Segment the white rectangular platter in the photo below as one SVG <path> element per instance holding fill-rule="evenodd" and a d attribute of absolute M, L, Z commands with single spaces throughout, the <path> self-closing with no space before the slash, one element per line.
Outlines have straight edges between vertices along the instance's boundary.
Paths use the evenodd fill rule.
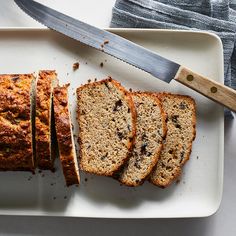
<path fill-rule="evenodd" d="M 182 217 L 197 217 L 208 216 L 216 212 L 220 204 L 223 186 L 223 147 L 224 117 L 223 108 L 195 92 L 174 81 L 169 84 L 164 83 L 142 71 L 57 33 L 46 29 L 0 29 L 0 74 L 7 73 L 28 73 L 44 69 L 54 69 L 58 72 L 60 84 L 70 83 L 70 95 L 71 111 L 75 128 L 73 132 L 77 133 L 76 112 L 76 98 L 75 94 L 76 88 L 85 83 L 90 79 L 103 79 L 109 75 L 120 82 L 127 88 L 150 91 L 167 91 L 190 95 L 197 101 L 197 134 L 190 160 L 185 166 L 180 182 L 166 189 L 161 189 L 146 182 L 143 186 L 136 188 L 129 188 L 121 185 L 116 181 L 110 178 L 94 176 L 82 173 L 81 186 L 66 188 L 59 162 L 55 173 L 45 171 L 41 173 L 37 171 L 35 175 L 24 172 L 12 172 L 0 173 L 0 215 L 35 215 L 58 216 L 112 218 L 159 218 Z M 167 57 L 219 82 L 223 83 L 223 59 L 222 46 L 220 40 L 212 34 L 197 32 L 158 30 L 110 29 L 114 32 L 162 55 Z M 73 63 L 79 61 L 80 67 L 77 71 L 73 71 Z M 103 62 L 103 68 L 99 65 Z"/>

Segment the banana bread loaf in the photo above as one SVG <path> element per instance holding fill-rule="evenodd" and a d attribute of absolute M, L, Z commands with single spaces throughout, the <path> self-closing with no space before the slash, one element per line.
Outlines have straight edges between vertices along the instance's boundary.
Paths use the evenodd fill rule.
<path fill-rule="evenodd" d="M 13 170 L 34 171 L 35 165 L 34 163 L 33 150 L 34 137 L 33 132 L 34 122 L 33 113 L 35 85 L 35 77 L 31 74 L 18 74 L 14 75 L 0 75 L 0 170 L 7 171 Z"/>

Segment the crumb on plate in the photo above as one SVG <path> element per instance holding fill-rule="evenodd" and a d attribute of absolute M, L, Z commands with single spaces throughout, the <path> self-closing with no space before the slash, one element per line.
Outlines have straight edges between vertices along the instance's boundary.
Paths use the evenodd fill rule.
<path fill-rule="evenodd" d="M 80 68 L 78 67 L 80 66 L 79 62 L 75 62 L 73 65 L 73 70 L 75 71 Z"/>

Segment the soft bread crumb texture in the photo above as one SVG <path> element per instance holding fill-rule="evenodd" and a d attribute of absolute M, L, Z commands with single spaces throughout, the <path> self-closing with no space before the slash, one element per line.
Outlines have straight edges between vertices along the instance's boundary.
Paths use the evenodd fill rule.
<path fill-rule="evenodd" d="M 53 102 L 54 112 L 56 131 L 57 140 L 59 149 L 59 154 L 62 167 L 67 186 L 69 186 L 80 183 L 79 169 L 78 165 L 73 136 L 72 127 L 70 116 L 68 97 L 68 88 L 69 84 L 61 87 L 55 87 L 53 93 Z"/>
<path fill-rule="evenodd" d="M 162 109 L 161 104 L 158 98 L 154 95 L 143 92 L 138 93 L 131 93 L 135 106 L 137 115 L 136 126 L 136 136 L 133 150 L 129 159 L 123 170 L 120 174 L 120 182 L 126 185 L 131 186 L 137 186 L 142 184 L 147 177 L 151 172 L 153 168 L 157 163 L 162 147 L 162 142 L 165 137 L 166 133 L 166 125 L 165 121 L 166 117 Z"/>
<path fill-rule="evenodd" d="M 192 143 L 195 138 L 196 132 L 196 116 L 195 101 L 191 97 L 179 95 L 162 93 L 163 94 L 157 94 L 158 98 L 161 100 L 164 111 L 167 113 L 167 134 L 159 160 L 151 175 L 150 180 L 152 183 L 163 188 L 164 188 L 171 184 L 174 180 L 178 179 L 181 174 L 182 167 L 190 157 L 192 147 Z"/>
<path fill-rule="evenodd" d="M 79 136 L 78 141 L 80 145 L 80 165 L 81 169 L 87 172 L 102 175 L 111 176 L 115 174 L 126 161 L 132 148 L 135 134 L 135 123 L 136 115 L 132 98 L 128 92 L 117 82 L 110 78 L 102 81 L 87 84 L 77 89 L 78 107 Z"/>
<path fill-rule="evenodd" d="M 35 127 L 36 149 L 36 159 L 39 169 L 45 169 L 54 170 L 54 158 L 55 160 L 54 148 L 52 151 L 51 144 L 51 133 L 52 98 L 52 94 L 53 88 L 57 81 L 57 75 L 55 71 L 40 71 L 37 83 L 36 90 L 36 108 Z"/>
<path fill-rule="evenodd" d="M 23 74 L 19 75 L 0 75 L 0 170 L 7 171 L 11 170 L 15 170 L 34 171 L 34 163 L 32 143 L 31 116 L 31 100 L 32 84 L 35 78 L 32 74 Z"/>

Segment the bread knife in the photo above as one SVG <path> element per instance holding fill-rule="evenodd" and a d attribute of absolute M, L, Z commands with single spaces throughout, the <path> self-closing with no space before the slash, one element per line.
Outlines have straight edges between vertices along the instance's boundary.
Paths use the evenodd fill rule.
<path fill-rule="evenodd" d="M 80 42 L 113 56 L 125 62 L 145 71 L 155 77 L 168 83 L 173 79 L 196 91 L 235 112 L 236 112 L 236 90 L 230 88 L 222 84 L 198 74 L 185 67 L 163 57 L 153 52 L 130 41 L 110 32 L 98 28 L 68 16 L 35 1 L 31 0 L 14 0 L 17 5 L 26 13 L 36 20 L 49 28 L 61 33 Z"/>

